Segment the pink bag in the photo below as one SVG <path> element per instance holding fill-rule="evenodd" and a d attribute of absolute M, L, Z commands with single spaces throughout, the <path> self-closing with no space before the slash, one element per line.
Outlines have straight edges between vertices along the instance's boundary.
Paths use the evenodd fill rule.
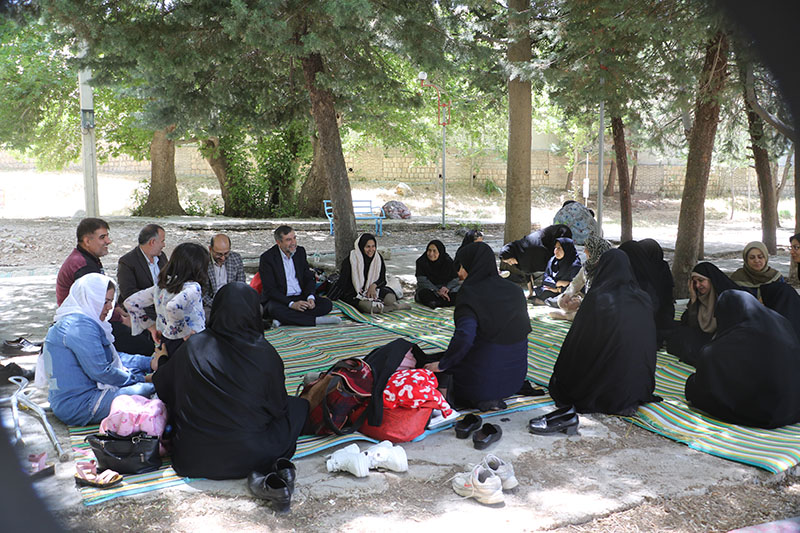
<path fill-rule="evenodd" d="M 167 421 L 167 410 L 165 404 L 159 399 L 150 399 L 137 395 L 119 395 L 112 402 L 109 415 L 101 421 L 99 430 L 100 434 L 107 434 L 109 431 L 121 436 L 128 436 L 135 433 L 144 432 L 150 436 L 162 437 Z"/>

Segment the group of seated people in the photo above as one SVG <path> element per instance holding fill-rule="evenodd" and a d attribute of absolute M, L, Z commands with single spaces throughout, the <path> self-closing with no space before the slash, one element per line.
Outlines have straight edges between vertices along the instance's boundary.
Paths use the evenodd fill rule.
<path fill-rule="evenodd" d="M 96 424 L 108 414 L 112 399 L 121 394 L 157 395 L 167 406 L 172 427 L 173 464 L 178 474 L 215 479 L 238 478 L 266 470 L 280 457 L 291 457 L 310 410 L 307 400 L 286 394 L 283 360 L 263 335 L 265 316 L 276 325 L 338 324 L 329 299 L 316 293 L 315 277 L 291 227 L 281 226 L 274 231 L 275 245 L 261 255 L 259 264 L 260 292 L 245 284 L 240 258 L 226 235 L 215 235 L 207 249 L 197 243 L 179 243 L 168 260 L 163 256 L 164 229 L 146 225 L 134 250 L 119 259 L 118 284 L 104 274 L 100 260 L 110 244 L 108 224 L 99 219 L 84 219 L 77 229 L 78 245 L 59 272 L 59 308 L 46 338 L 42 358 L 53 413 L 68 425 Z M 786 381 L 800 368 L 797 358 L 800 296 L 770 270 L 764 246 L 753 242 L 744 249 L 745 267 L 730 279 L 709 263 L 700 263 L 692 274 L 690 303 L 679 324 L 673 322 L 672 275 L 656 240 L 629 241 L 616 249 L 595 233 L 585 237 L 585 262 L 580 260 L 567 225 L 553 225 L 505 246 L 499 257 L 531 274 L 541 264 L 546 283 L 531 288 L 534 299 L 551 298 L 572 323 L 553 370 L 548 390 L 558 405 L 572 405 L 581 413 L 633 414 L 641 404 L 661 400 L 654 395 L 656 352 L 666 338 L 668 349 L 679 346 L 678 356 L 698 368 L 686 385 L 686 398 L 699 408 L 726 420 L 761 427 L 775 427 L 800 421 L 800 393 Z M 447 349 L 421 364 L 436 375 L 441 389 L 455 406 L 485 410 L 502 408 L 504 399 L 522 390 L 528 370 L 528 336 L 532 329 L 523 288 L 500 275 L 494 253 L 476 230 L 466 235 L 453 260 L 440 240 L 431 241 L 416 263 L 416 301 L 429 307 L 454 306 L 454 333 Z M 386 267 L 373 234 L 362 234 L 340 268 L 340 276 L 328 294 L 368 314 L 408 308 L 386 283 Z M 150 349 L 126 351 L 117 341 L 117 330 L 126 343 L 149 341 Z M 123 266 L 124 258 L 141 275 L 133 281 Z M 793 237 L 793 257 L 800 257 L 800 241 Z M 771 401 L 782 410 L 762 410 Z M 749 260 L 753 248 L 763 257 Z M 120 309 L 117 295 L 127 294 Z M 749 389 L 736 380 L 749 380 Z"/>

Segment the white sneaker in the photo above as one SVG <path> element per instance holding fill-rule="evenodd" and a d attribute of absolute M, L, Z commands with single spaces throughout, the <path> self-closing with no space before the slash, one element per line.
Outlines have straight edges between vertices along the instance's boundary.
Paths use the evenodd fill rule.
<path fill-rule="evenodd" d="M 393 445 L 390 441 L 386 440 L 368 448 L 365 452 L 370 462 L 369 469 L 376 469 L 381 468 L 391 470 L 397 472 L 406 472 L 408 469 L 407 455 L 403 447 Z"/>
<path fill-rule="evenodd" d="M 450 416 L 444 417 L 442 411 L 438 409 L 433 409 L 431 418 L 427 426 L 428 429 L 434 429 L 440 426 L 456 419 L 460 416 L 460 413 L 453 409 Z"/>
<path fill-rule="evenodd" d="M 519 483 L 515 476 L 512 464 L 504 461 L 498 457 L 492 454 L 487 454 L 481 464 L 500 478 L 503 490 L 509 490 L 517 487 Z"/>
<path fill-rule="evenodd" d="M 281 326 L 281 322 L 275 319 L 274 318 L 272 322 L 272 327 L 275 328 L 277 328 Z"/>
<path fill-rule="evenodd" d="M 479 502 L 485 504 L 494 504 L 504 502 L 504 496 L 502 490 L 502 481 L 496 474 L 479 463 L 469 472 L 456 474 L 453 479 L 452 486 L 455 492 L 461 496 L 469 498 L 473 497 Z"/>
<path fill-rule="evenodd" d="M 340 450 L 338 450 L 331 455 L 326 464 L 328 472 L 338 472 L 342 471 L 350 473 L 357 477 L 366 477 L 369 472 L 369 466 L 370 462 L 368 456 L 364 453 L 360 452 L 357 444 L 351 444 Z"/>

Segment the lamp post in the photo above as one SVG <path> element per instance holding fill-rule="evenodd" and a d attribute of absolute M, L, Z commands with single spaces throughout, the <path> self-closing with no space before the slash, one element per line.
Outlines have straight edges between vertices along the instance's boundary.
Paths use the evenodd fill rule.
<path fill-rule="evenodd" d="M 445 217 L 446 191 L 446 127 L 450 120 L 450 110 L 451 102 L 442 103 L 442 101 L 439 87 L 431 83 L 426 83 L 428 73 L 420 72 L 418 78 L 422 87 L 433 87 L 437 93 L 437 114 L 438 124 L 442 126 L 442 227 L 446 226 Z"/>

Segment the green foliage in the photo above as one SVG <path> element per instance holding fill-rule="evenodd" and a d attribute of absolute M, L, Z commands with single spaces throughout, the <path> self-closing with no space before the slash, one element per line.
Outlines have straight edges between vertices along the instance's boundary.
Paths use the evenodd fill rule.
<path fill-rule="evenodd" d="M 483 191 L 488 197 L 496 193 L 503 194 L 502 190 L 492 179 L 488 178 L 483 181 Z"/>
<path fill-rule="evenodd" d="M 131 216 L 142 216 L 143 212 L 143 209 L 149 195 L 150 183 L 150 179 L 148 178 L 141 179 L 137 188 L 132 192 L 132 203 Z"/>

